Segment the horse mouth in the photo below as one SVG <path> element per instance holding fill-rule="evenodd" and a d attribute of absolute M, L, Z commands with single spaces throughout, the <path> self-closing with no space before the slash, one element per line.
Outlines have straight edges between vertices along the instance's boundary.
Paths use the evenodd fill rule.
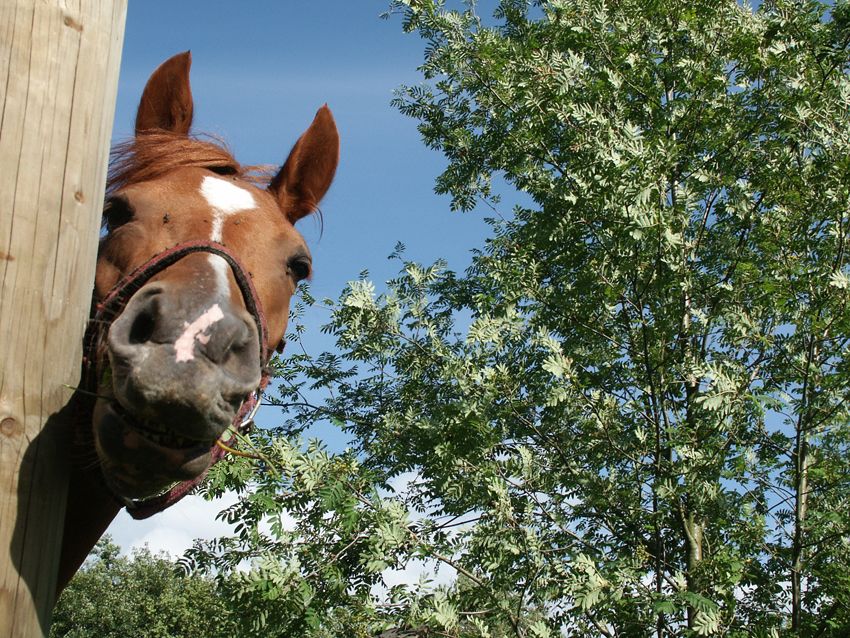
<path fill-rule="evenodd" d="M 96 407 L 94 434 L 102 471 L 107 483 L 115 494 L 123 498 L 142 499 L 155 495 L 174 483 L 194 479 L 208 469 L 212 462 L 212 452 L 216 439 L 193 439 L 166 429 L 161 426 L 140 420 L 127 412 L 117 401 L 100 401 Z"/>
<path fill-rule="evenodd" d="M 187 437 L 176 432 L 157 422 L 149 421 L 132 415 L 116 400 L 110 404 L 110 409 L 123 421 L 126 426 L 151 443 L 161 448 L 171 450 L 193 450 L 200 447 L 207 450 L 215 445 L 217 439 L 200 439 Z"/>

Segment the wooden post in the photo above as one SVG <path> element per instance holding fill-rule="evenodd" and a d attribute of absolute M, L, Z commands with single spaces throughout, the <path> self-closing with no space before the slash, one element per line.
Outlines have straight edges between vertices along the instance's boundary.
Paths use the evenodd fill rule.
<path fill-rule="evenodd" d="M 54 595 L 67 487 L 68 425 L 61 412 L 79 379 L 82 338 L 90 301 L 126 11 L 126 0 L 0 0 L 0 637 L 27 637 L 47 635 Z"/>

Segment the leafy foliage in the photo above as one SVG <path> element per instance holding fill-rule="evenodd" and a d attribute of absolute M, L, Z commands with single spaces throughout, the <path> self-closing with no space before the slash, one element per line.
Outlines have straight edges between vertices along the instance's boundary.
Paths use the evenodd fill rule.
<path fill-rule="evenodd" d="M 492 20 L 482 20 L 471 3 L 455 9 L 435 0 L 400 0 L 391 7 L 428 42 L 422 71 L 429 84 L 403 89 L 395 104 L 418 122 L 425 144 L 444 153 L 449 164 L 435 184 L 462 211 L 483 203 L 496 212 L 490 238 L 463 275 L 438 262 L 427 268 L 396 255 L 402 270 L 381 295 L 364 277 L 329 304 L 338 353 L 298 354 L 278 362 L 287 421 L 278 431 L 255 436 L 258 461 L 218 465 L 207 490 L 237 489 L 244 498 L 223 516 L 240 523 L 236 536 L 195 545 L 184 566 L 212 570 L 251 611 L 255 629 L 283 636 L 366 636 L 397 626 L 450 636 L 703 636 L 845 635 L 850 625 L 850 495 L 848 399 L 850 175 L 850 8 L 847 3 L 783 0 L 763 3 L 757 11 L 732 1 L 674 0 L 501 0 Z M 351 436 L 352 449 L 337 455 L 297 437 L 313 424 L 332 422 Z M 383 580 L 418 559 L 438 580 L 381 588 Z M 502 213 L 493 183 L 504 181 L 530 202 Z"/>
<path fill-rule="evenodd" d="M 98 544 L 81 570 L 72 580 L 60 597 L 55 608 L 50 636 L 57 638 L 124 638 L 131 636 L 150 638 L 232 638 L 238 628 L 235 616 L 211 580 L 200 576 L 184 577 L 173 562 L 164 556 L 153 555 L 147 549 L 135 551 L 130 558 L 119 555 L 120 550 L 107 535 Z"/>

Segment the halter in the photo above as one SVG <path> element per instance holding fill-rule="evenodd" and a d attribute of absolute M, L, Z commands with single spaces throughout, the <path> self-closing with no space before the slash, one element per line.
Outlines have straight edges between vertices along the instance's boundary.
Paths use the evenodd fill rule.
<path fill-rule="evenodd" d="M 263 364 L 262 376 L 258 387 L 247 395 L 231 425 L 232 436 L 224 444 L 226 448 L 234 447 L 238 435 L 247 432 L 260 405 L 262 392 L 269 382 L 270 375 L 265 363 L 269 360 L 268 333 L 263 310 L 250 276 L 233 253 L 221 243 L 203 240 L 182 243 L 158 254 L 119 281 L 93 310 L 84 339 L 83 371 L 82 375 L 83 403 L 79 420 L 82 427 L 90 426 L 98 387 L 97 356 L 99 347 L 113 322 L 121 313 L 133 295 L 155 276 L 189 254 L 202 252 L 217 255 L 229 264 L 241 293 L 247 310 L 253 318 L 257 326 L 260 350 L 260 359 Z M 134 519 L 144 519 L 174 504 L 202 482 L 210 468 L 226 454 L 225 448 L 213 443 L 211 450 L 211 463 L 199 476 L 170 486 L 160 493 L 143 499 L 130 499 L 118 497 Z M 283 340 L 277 349 L 282 350 Z"/>

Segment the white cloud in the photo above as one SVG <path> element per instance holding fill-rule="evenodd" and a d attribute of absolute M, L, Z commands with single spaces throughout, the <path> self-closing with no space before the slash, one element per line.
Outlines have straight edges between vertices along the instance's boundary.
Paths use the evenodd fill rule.
<path fill-rule="evenodd" d="M 431 560 L 427 561 L 420 559 L 412 559 L 401 569 L 387 569 L 381 574 L 386 586 L 391 587 L 399 584 L 410 585 L 416 584 L 423 578 L 428 580 L 431 587 L 451 584 L 458 574 L 454 568 L 446 564 Z"/>
<path fill-rule="evenodd" d="M 144 520 L 133 520 L 126 511 L 122 510 L 106 531 L 127 555 L 134 548 L 142 548 L 146 543 L 153 552 L 165 551 L 173 556 L 180 556 L 191 546 L 194 539 L 199 538 L 210 539 L 223 535 L 233 533 L 233 526 L 216 519 L 217 513 L 238 501 L 235 493 L 228 493 L 218 499 L 209 502 L 199 496 L 188 496 L 162 512 Z"/>
<path fill-rule="evenodd" d="M 371 595 L 382 602 L 386 601 L 389 589 L 397 585 L 413 586 L 417 584 L 426 582 L 429 589 L 451 584 L 456 579 L 457 573 L 455 569 L 447 564 L 432 560 L 411 559 L 401 569 L 385 569 L 381 575 L 383 582 L 374 584 L 371 589 Z"/>

